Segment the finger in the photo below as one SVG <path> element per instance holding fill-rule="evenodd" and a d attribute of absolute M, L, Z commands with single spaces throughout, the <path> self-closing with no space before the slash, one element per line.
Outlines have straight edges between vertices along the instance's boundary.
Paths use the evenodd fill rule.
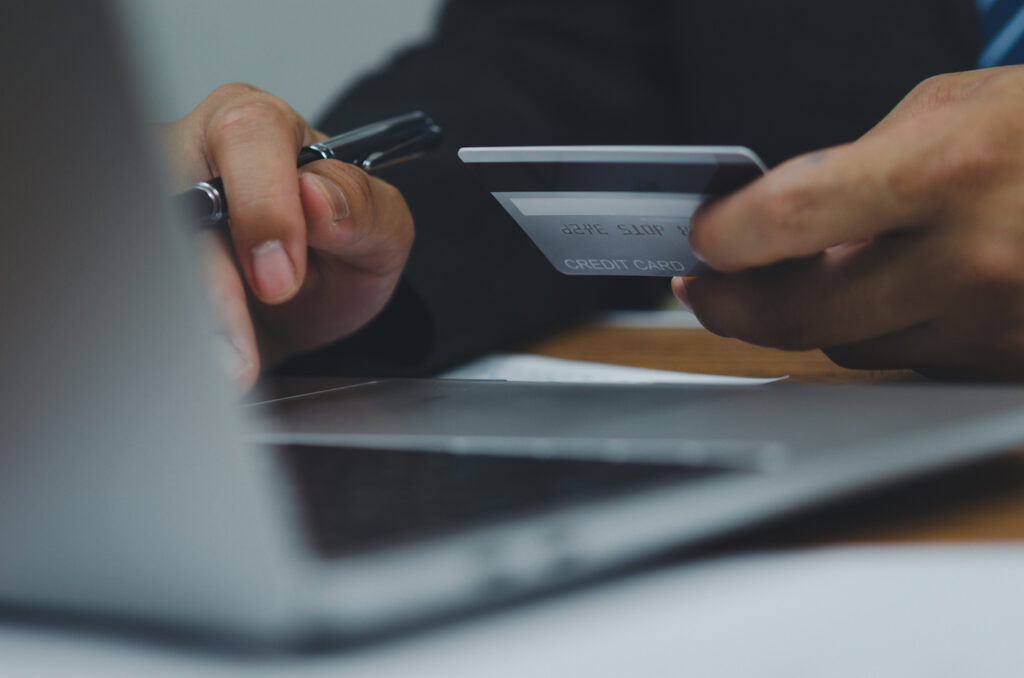
<path fill-rule="evenodd" d="M 264 94 L 255 94 L 248 99 L 231 101 L 221 108 L 211 112 L 206 127 L 206 146 L 215 171 L 223 180 L 230 211 L 230 229 L 238 259 L 249 285 L 257 298 L 266 303 L 279 303 L 289 300 L 298 290 L 305 274 L 306 226 L 299 194 L 296 159 L 299 148 L 313 136 L 302 119 L 282 102 Z"/>
<path fill-rule="evenodd" d="M 693 216 L 690 243 L 696 254 L 717 271 L 731 272 L 814 254 L 834 245 L 920 224 L 926 211 L 931 208 L 914 181 L 907 181 L 905 167 L 914 161 L 905 157 L 913 145 L 905 140 L 899 153 L 886 135 L 879 135 L 849 144 L 799 157 L 780 166 L 738 192 L 702 208 Z"/>
<path fill-rule="evenodd" d="M 270 347 L 264 342 L 263 358 L 271 360 L 332 341 L 353 332 L 374 317 L 392 295 L 409 252 L 413 237 L 412 218 L 402 196 L 390 185 L 354 167 L 333 161 L 322 161 L 305 167 L 300 182 L 310 233 L 311 255 L 308 275 L 302 292 L 288 304 L 255 309 L 257 325 L 270 335 L 272 328 L 286 327 L 293 328 L 286 340 Z M 318 319 L 314 324 L 307 321 L 310 317 Z M 334 219 L 339 212 L 347 216 Z"/>
<path fill-rule="evenodd" d="M 972 352 L 962 337 L 947 332 L 940 324 L 929 322 L 887 335 L 852 344 L 825 348 L 824 353 L 838 365 L 852 369 L 912 369 L 925 376 L 942 379 L 954 379 L 986 377 L 1000 379 L 1020 378 L 1021 372 L 1001 361 L 995 361 L 977 358 L 985 353 Z"/>
<path fill-rule="evenodd" d="M 300 192 L 308 230 L 309 245 L 362 271 L 382 275 L 390 274 L 404 265 L 413 240 L 413 220 L 404 199 L 394 187 L 354 166 L 335 161 L 320 161 L 304 167 L 300 175 Z"/>
<path fill-rule="evenodd" d="M 955 355 L 956 342 L 941 334 L 932 322 L 926 322 L 888 334 L 857 342 L 830 347 L 823 349 L 826 355 L 838 365 L 852 369 L 887 369 L 910 368 L 926 369 L 930 365 L 948 363 L 950 355 Z"/>
<path fill-rule="evenodd" d="M 945 273 L 951 269 L 951 250 L 938 238 L 926 238 L 917 232 L 877 239 L 857 246 L 831 250 L 809 260 L 736 274 L 703 276 L 674 282 L 674 289 L 685 299 L 704 326 L 715 333 L 766 346 L 798 350 L 855 343 L 913 326 L 939 315 L 952 300 L 955 281 Z"/>
<path fill-rule="evenodd" d="M 210 302 L 220 322 L 220 333 L 215 339 L 215 350 L 222 369 L 243 393 L 247 391 L 257 379 L 260 365 L 259 353 L 253 325 L 248 309 L 245 288 L 235 263 L 233 251 L 225 235 L 206 233 L 203 237 L 204 266 Z"/>
<path fill-rule="evenodd" d="M 1024 376 L 1024 363 L 1019 359 L 1024 352 L 1024 306 L 1016 295 L 1008 296 L 992 291 L 982 296 L 972 295 L 969 303 L 951 302 L 939 317 L 900 331 L 859 342 L 829 347 L 823 350 L 839 365 L 854 368 L 886 369 L 900 367 L 913 369 L 928 376 L 943 378 L 982 377 L 1000 379 L 1019 379 Z"/>

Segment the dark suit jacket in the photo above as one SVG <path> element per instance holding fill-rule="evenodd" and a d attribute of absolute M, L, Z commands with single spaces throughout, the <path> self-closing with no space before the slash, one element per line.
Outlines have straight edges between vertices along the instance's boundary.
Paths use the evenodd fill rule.
<path fill-rule="evenodd" d="M 979 25 L 971 0 L 619 0 L 450 0 L 430 41 L 405 51 L 341 97 L 318 125 L 330 133 L 418 108 L 428 112 L 445 128 L 445 144 L 429 156 L 380 173 L 403 191 L 415 216 L 417 237 L 401 288 L 379 318 L 354 337 L 290 362 L 285 371 L 311 373 L 424 374 L 492 349 L 528 338 L 601 306 L 645 305 L 668 289 L 665 279 L 577 278 L 558 275 L 455 156 L 459 146 L 575 144 L 718 144 L 751 146 L 770 166 L 801 152 L 856 139 L 886 114 L 917 83 L 930 75 L 972 68 L 979 50 Z"/>

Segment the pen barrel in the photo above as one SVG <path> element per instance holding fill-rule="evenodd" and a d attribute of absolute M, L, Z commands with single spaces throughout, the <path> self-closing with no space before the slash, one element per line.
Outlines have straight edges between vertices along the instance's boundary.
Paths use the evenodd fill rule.
<path fill-rule="evenodd" d="M 323 159 L 332 159 L 358 166 L 365 170 L 374 170 L 417 156 L 437 146 L 441 136 L 441 129 L 424 113 L 418 111 L 368 125 L 302 148 L 296 160 L 299 167 Z M 218 177 L 196 183 L 173 199 L 173 206 L 182 217 L 202 228 L 221 225 L 228 217 L 227 199 L 222 180 Z"/>
<path fill-rule="evenodd" d="M 323 159 L 333 158 L 333 155 L 327 152 L 319 150 L 316 146 L 302 148 L 298 156 L 297 163 L 298 167 Z"/>
<path fill-rule="evenodd" d="M 436 146 L 440 138 L 440 128 L 423 112 L 417 111 L 365 126 L 307 147 L 303 152 L 313 154 L 313 160 L 330 158 L 371 170 L 412 157 Z M 305 164 L 300 153 L 299 166 Z"/>

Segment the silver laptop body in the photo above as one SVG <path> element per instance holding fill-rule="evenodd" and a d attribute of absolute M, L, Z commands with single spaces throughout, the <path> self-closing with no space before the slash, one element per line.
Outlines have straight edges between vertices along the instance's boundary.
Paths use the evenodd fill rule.
<path fill-rule="evenodd" d="M 426 380 L 351 381 L 306 396 L 238 406 L 213 361 L 212 332 L 187 230 L 163 214 L 164 198 L 111 18 L 99 3 L 36 3 L 5 10 L 0 26 L 4 76 L 0 248 L 3 270 L 0 346 L 0 604 L 5 609 L 81 614 L 277 643 L 358 635 L 536 592 L 884 481 L 999 452 L 1024 441 L 1024 390 L 1010 386 L 878 385 L 776 385 L 754 388 L 564 385 Z"/>

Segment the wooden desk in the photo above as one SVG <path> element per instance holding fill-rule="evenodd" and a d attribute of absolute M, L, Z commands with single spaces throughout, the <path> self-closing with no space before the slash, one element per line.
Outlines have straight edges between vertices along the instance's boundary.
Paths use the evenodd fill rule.
<path fill-rule="evenodd" d="M 995 459 L 882 491 L 768 530 L 767 540 L 774 544 L 798 544 L 830 542 L 965 541 L 1024 539 L 1024 451 L 1019 450 Z M 774 377 L 786 374 L 798 381 L 921 380 L 912 372 L 860 372 L 837 367 L 818 351 L 786 352 L 747 345 L 735 340 L 719 338 L 701 329 L 644 329 L 591 326 L 569 330 L 524 348 L 533 353 L 559 358 L 611 362 L 632 366 L 733 375 Z"/>

